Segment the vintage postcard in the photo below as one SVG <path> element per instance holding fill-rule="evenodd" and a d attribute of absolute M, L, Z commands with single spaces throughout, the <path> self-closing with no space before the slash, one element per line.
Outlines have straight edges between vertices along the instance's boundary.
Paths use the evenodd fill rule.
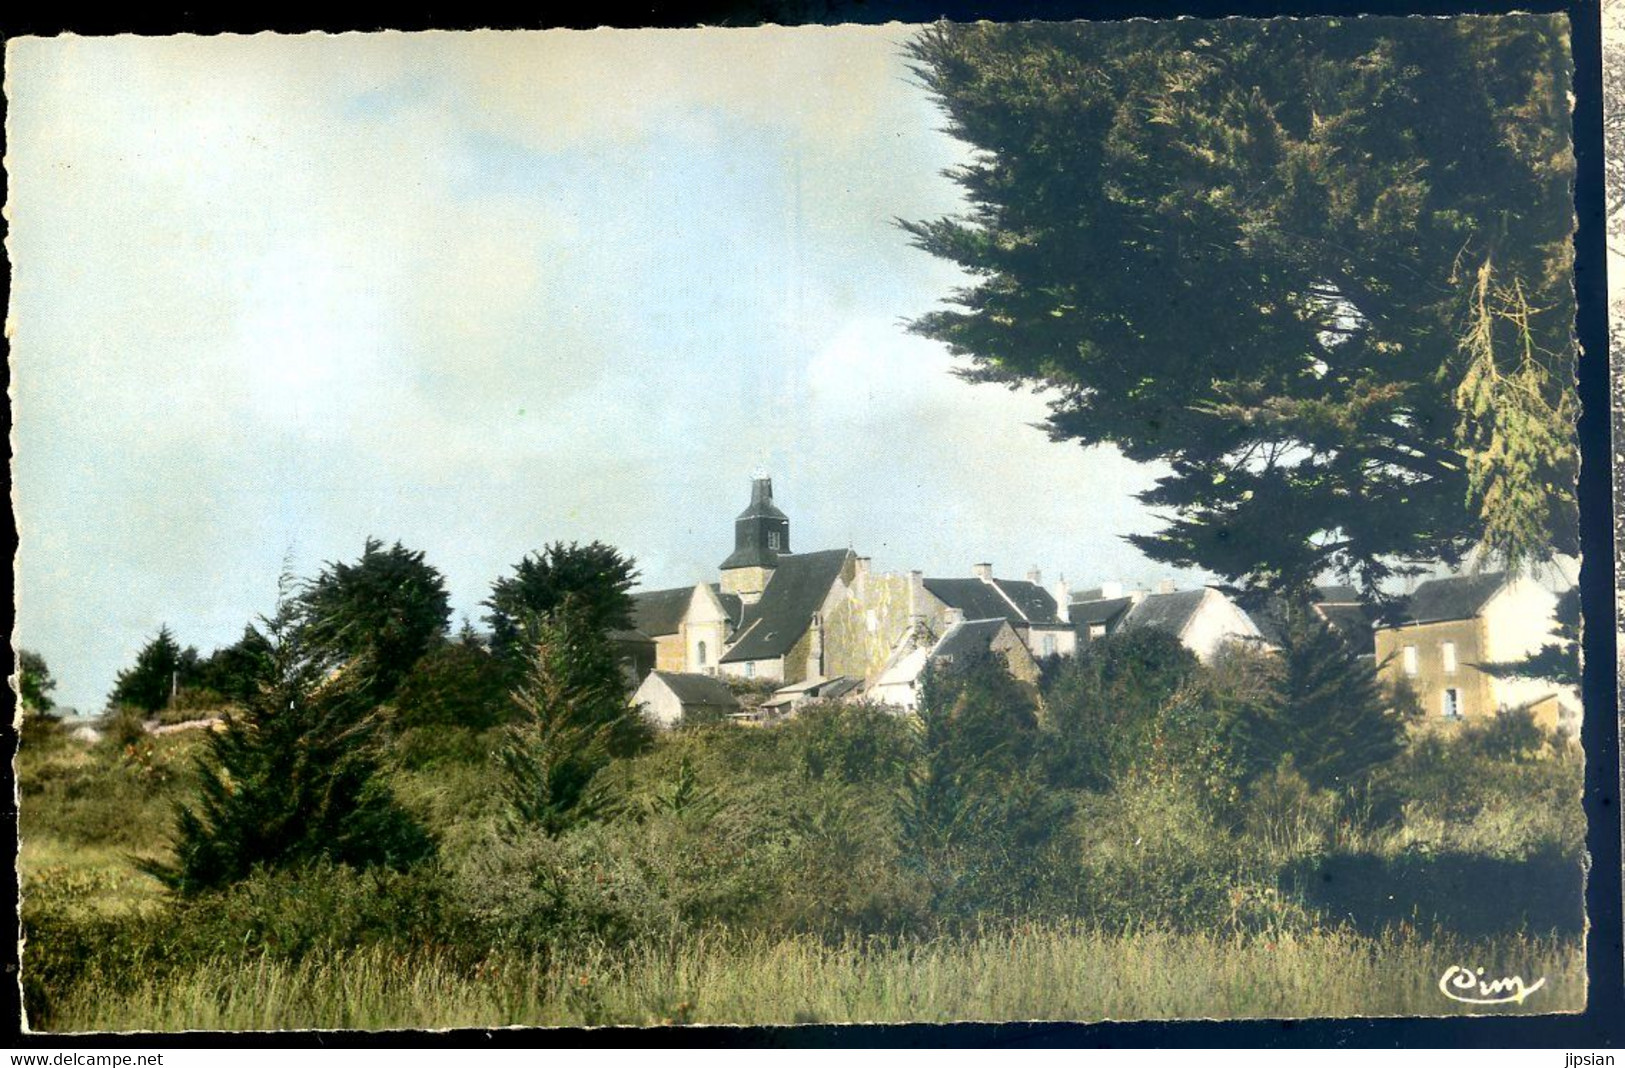
<path fill-rule="evenodd" d="M 1579 632 L 1571 39 L 1564 15 L 14 39 L 6 52 L 12 366 L 23 1009 L 34 1032 L 1423 1016 L 1575 1013 L 1587 1006 Z"/>

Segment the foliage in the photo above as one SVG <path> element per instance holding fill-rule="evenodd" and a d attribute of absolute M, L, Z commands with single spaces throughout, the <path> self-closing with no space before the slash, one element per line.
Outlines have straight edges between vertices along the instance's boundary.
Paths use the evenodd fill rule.
<path fill-rule="evenodd" d="M 990 912 L 1012 914 L 1038 906 L 1056 892 L 1067 846 L 1068 799 L 1045 786 L 1034 758 L 1039 736 L 1036 708 L 1026 689 L 1011 676 L 1001 658 L 990 654 L 929 666 L 922 677 L 918 713 L 921 726 L 920 754 L 907 776 L 898 811 L 904 864 L 919 871 L 929 886 L 929 914 L 948 920 Z"/>
<path fill-rule="evenodd" d="M 1395 569 L 1458 556 L 1475 542 L 1514 563 L 1576 548 L 1572 417 L 1572 158 L 1567 141 L 1569 68 L 1562 19 L 1545 15 L 1441 20 L 1343 19 L 936 25 L 909 43 L 918 76 L 946 111 L 949 131 L 976 151 L 952 176 L 971 202 L 966 217 L 903 224 L 918 246 L 967 270 L 975 282 L 912 327 L 969 360 L 968 379 L 1055 389 L 1048 427 L 1054 439 L 1114 444 L 1133 460 L 1166 462 L 1173 470 L 1142 498 L 1173 516 L 1161 533 L 1132 539 L 1156 560 L 1198 565 L 1231 579 L 1293 591 L 1330 569 L 1354 576 L 1371 592 Z"/>
<path fill-rule="evenodd" d="M 387 551 L 379 540 L 368 538 L 360 559 L 353 563 L 328 563 L 316 578 L 306 583 L 297 600 L 302 645 L 328 670 L 345 665 L 368 679 L 365 698 L 375 702 L 390 698 L 418 660 L 446 630 L 450 617 L 449 598 L 440 572 L 425 563 L 423 552 L 406 550 L 398 541 Z"/>
<path fill-rule="evenodd" d="M 567 605 L 534 623 L 524 643 L 533 650 L 527 677 L 513 695 L 518 714 L 500 756 L 506 770 L 505 793 L 516 827 L 535 826 L 552 835 L 603 811 L 608 799 L 594 779 L 615 755 L 634 752 L 649 740 L 652 731 L 638 708 L 630 705 L 606 639 L 595 627 L 591 610 Z"/>
<path fill-rule="evenodd" d="M 17 652 L 17 666 L 16 683 L 18 698 L 24 712 L 38 715 L 49 714 L 55 705 L 49 694 L 57 685 L 43 657 L 36 652 L 21 648 Z"/>
<path fill-rule="evenodd" d="M 262 633 L 251 625 L 247 625 L 238 641 L 214 651 L 210 656 L 199 661 L 190 685 L 218 694 L 225 701 L 243 701 L 252 696 L 256 682 L 263 675 L 262 661 L 271 652 Z"/>
<path fill-rule="evenodd" d="M 490 652 L 478 641 L 461 638 L 455 641 L 437 641 L 412 668 L 394 698 L 395 722 L 403 729 L 422 727 L 461 727 L 478 731 L 500 725 L 510 719 L 511 703 L 508 693 L 507 674 Z"/>
<path fill-rule="evenodd" d="M 108 699 L 109 707 L 129 707 L 149 714 L 165 707 L 178 683 L 183 663 L 195 662 L 196 650 L 188 650 L 192 655 L 188 659 L 165 624 L 155 636 L 141 649 L 133 666 L 119 673 Z"/>
<path fill-rule="evenodd" d="M 1044 758 L 1050 780 L 1062 787 L 1106 790 L 1119 781 L 1131 768 L 1145 764 L 1157 735 L 1159 715 L 1197 674 L 1197 658 L 1173 636 L 1150 629 L 1130 629 L 1092 641 L 1058 671 L 1044 693 L 1047 724 Z"/>
<path fill-rule="evenodd" d="M 1277 653 L 1237 651 L 1233 656 L 1254 680 L 1254 692 L 1228 709 L 1228 727 L 1240 766 L 1249 780 L 1267 775 L 1287 759 L 1312 788 L 1348 791 L 1362 787 L 1376 768 L 1393 758 L 1403 749 L 1406 724 L 1382 693 L 1373 667 L 1363 659 L 1319 616 L 1301 605 L 1285 613 Z"/>
<path fill-rule="evenodd" d="M 304 625 L 310 605 L 285 603 L 275 618 L 264 620 L 268 655 L 255 693 L 240 711 L 226 714 L 224 731 L 211 732 L 196 768 L 198 792 L 194 802 L 178 808 L 174 859 L 142 865 L 171 888 L 187 895 L 242 880 L 257 866 L 285 867 L 325 860 L 361 866 L 405 867 L 433 853 L 433 844 L 419 825 L 396 804 L 386 783 L 379 777 L 375 738 L 378 723 L 370 699 L 379 687 L 356 667 L 329 675 L 331 630 L 320 632 L 321 643 L 313 645 Z"/>
<path fill-rule="evenodd" d="M 540 553 L 529 554 L 512 568 L 513 574 L 494 581 L 490 596 L 483 604 L 491 611 L 484 617 L 491 626 L 491 648 L 502 659 L 524 661 L 528 653 L 520 646 L 528 621 L 571 606 L 578 624 L 600 633 L 632 627 L 632 602 L 629 592 L 638 577 L 634 561 L 607 545 L 596 541 L 588 545 L 552 543 Z"/>

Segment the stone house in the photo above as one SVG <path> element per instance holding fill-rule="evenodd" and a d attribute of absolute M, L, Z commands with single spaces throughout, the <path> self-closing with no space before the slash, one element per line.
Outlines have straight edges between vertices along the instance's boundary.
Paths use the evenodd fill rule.
<path fill-rule="evenodd" d="M 632 697 L 633 703 L 643 707 L 645 715 L 658 726 L 669 729 L 678 725 L 686 718 L 720 718 L 740 712 L 740 703 L 724 682 L 712 675 L 667 672 L 656 670 L 645 678 Z"/>
<path fill-rule="evenodd" d="M 1491 572 L 1434 579 L 1419 585 L 1394 618 L 1375 629 L 1375 655 L 1379 673 L 1386 683 L 1408 685 L 1419 698 L 1426 721 L 1453 721 L 1488 716 L 1505 709 L 1529 707 L 1546 727 L 1577 732 L 1581 713 L 1580 697 L 1575 688 L 1532 678 L 1498 678 L 1479 666 L 1517 662 L 1553 640 L 1558 593 L 1532 577 Z"/>
<path fill-rule="evenodd" d="M 1267 645 L 1267 640 L 1254 620 L 1228 596 L 1210 586 L 1193 590 L 1148 594 L 1133 603 L 1122 615 L 1117 627 L 1124 630 L 1143 628 L 1163 631 L 1176 637 L 1204 663 L 1210 663 L 1226 645 L 1238 642 Z"/>
<path fill-rule="evenodd" d="M 920 677 L 930 664 L 949 664 L 958 659 L 989 654 L 1000 656 L 1015 679 L 1030 686 L 1037 686 L 1040 672 L 1038 661 L 1006 618 L 954 622 L 939 638 L 922 644 L 900 646 L 889 663 L 884 666 L 865 694 L 869 699 L 912 712 L 918 707 Z M 922 637 L 927 635 L 923 630 L 916 633 Z"/>

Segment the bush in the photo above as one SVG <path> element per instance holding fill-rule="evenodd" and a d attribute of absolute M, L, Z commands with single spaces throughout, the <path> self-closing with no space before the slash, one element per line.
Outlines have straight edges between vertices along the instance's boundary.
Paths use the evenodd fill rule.
<path fill-rule="evenodd" d="M 885 707 L 868 703 L 815 702 L 802 708 L 782 729 L 785 744 L 797 751 L 802 771 L 807 777 L 818 780 L 826 779 L 852 784 L 878 782 L 899 783 L 906 765 L 916 751 L 916 740 L 908 721 Z"/>

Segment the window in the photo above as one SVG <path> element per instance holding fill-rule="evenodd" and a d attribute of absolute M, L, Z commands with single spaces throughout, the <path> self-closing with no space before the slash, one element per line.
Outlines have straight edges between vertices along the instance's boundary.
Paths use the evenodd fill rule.
<path fill-rule="evenodd" d="M 1042 648 L 1044 656 L 1053 656 L 1056 652 L 1056 640 L 1054 635 L 1050 634 L 1045 634 L 1042 640 Z"/>
<path fill-rule="evenodd" d="M 755 678 L 755 666 L 754 662 L 747 661 L 745 665 L 745 678 Z"/>
<path fill-rule="evenodd" d="M 770 531 L 768 534 L 768 547 L 773 550 L 778 550 L 780 547 L 780 533 L 777 531 Z"/>
<path fill-rule="evenodd" d="M 1089 636 L 1091 640 L 1104 637 L 1106 632 L 1106 626 L 1102 623 L 1091 623 L 1089 626 Z"/>
<path fill-rule="evenodd" d="M 703 640 L 698 642 L 697 646 L 696 657 L 697 662 L 701 667 L 707 664 L 707 645 Z"/>
<path fill-rule="evenodd" d="M 1442 697 L 1442 712 L 1445 718 L 1455 719 L 1461 717 L 1461 707 L 1460 690 L 1452 687 L 1444 690 Z"/>
<path fill-rule="evenodd" d="M 1417 648 L 1412 645 L 1406 645 L 1402 651 L 1403 672 L 1408 676 L 1414 676 L 1418 674 L 1418 663 Z"/>
<path fill-rule="evenodd" d="M 1457 669 L 1456 647 L 1454 642 L 1443 642 L 1441 646 L 1441 655 L 1443 671 L 1447 673 L 1455 673 Z"/>

